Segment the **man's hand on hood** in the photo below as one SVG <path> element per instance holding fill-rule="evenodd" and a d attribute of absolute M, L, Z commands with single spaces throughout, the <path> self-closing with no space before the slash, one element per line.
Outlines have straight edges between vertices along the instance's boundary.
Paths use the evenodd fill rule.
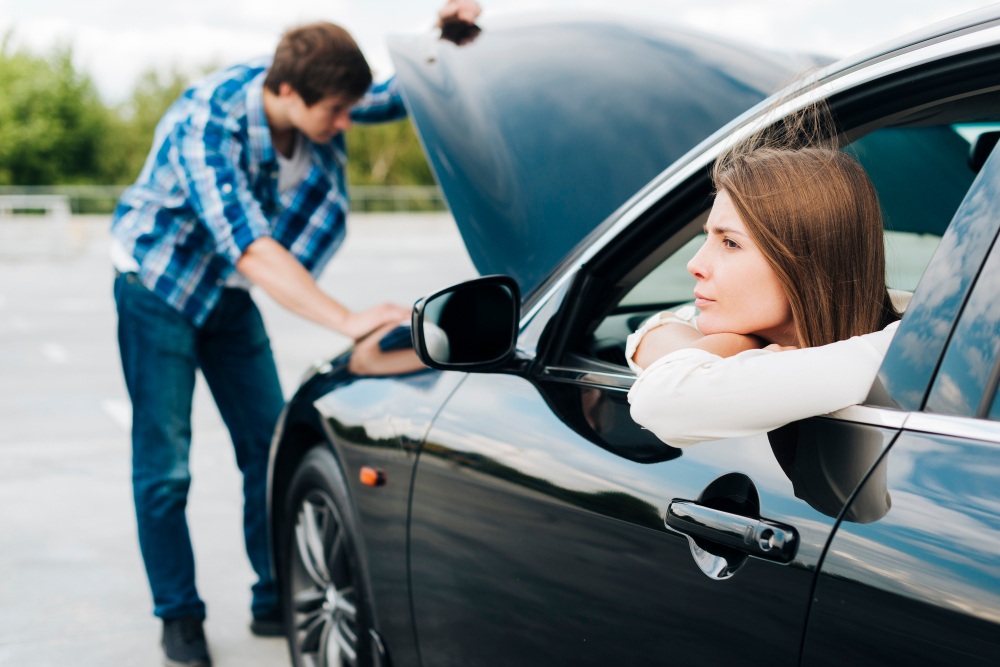
<path fill-rule="evenodd" d="M 439 12 L 439 18 L 438 27 L 442 27 L 447 23 L 458 21 L 470 24 L 474 23 L 481 13 L 482 9 L 476 0 L 449 0 Z"/>

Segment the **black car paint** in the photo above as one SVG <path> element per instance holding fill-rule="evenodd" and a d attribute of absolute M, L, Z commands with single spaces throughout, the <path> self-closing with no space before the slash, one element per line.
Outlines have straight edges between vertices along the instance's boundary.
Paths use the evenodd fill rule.
<path fill-rule="evenodd" d="M 431 371 L 390 378 L 359 378 L 348 371 L 349 354 L 334 360 L 299 388 L 279 426 L 275 441 L 286 454 L 272 455 L 270 492 L 272 520 L 276 515 L 272 504 L 284 497 L 284 488 L 304 450 L 320 441 L 331 445 L 345 474 L 363 538 L 358 546 L 364 564 L 370 605 L 374 615 L 374 627 L 389 648 L 395 667 L 418 664 L 416 643 L 410 620 L 407 553 L 407 526 L 410 485 L 417 452 L 436 413 L 465 376 L 459 373 Z M 382 470 L 386 483 L 375 488 L 359 482 L 358 471 L 364 464 Z M 286 527 L 272 525 L 272 539 L 281 540 Z"/>
<path fill-rule="evenodd" d="M 414 618 L 426 664 L 475 662 L 483 656 L 501 664 L 526 656 L 537 663 L 590 662 L 594 655 L 616 665 L 625 655 L 639 662 L 795 663 L 817 566 L 823 572 L 815 591 L 803 658 L 810 664 L 847 655 L 844 637 L 858 638 L 858 651 L 887 663 L 907 654 L 922 662 L 962 655 L 995 657 L 995 574 L 987 551 L 972 561 L 930 524 L 886 521 L 909 498 L 937 494 L 933 515 L 948 520 L 975 519 L 984 527 L 976 535 L 995 534 L 997 525 L 983 519 L 996 502 L 995 464 L 980 470 L 971 489 L 955 485 L 977 466 L 994 460 L 997 446 L 904 433 L 842 512 L 863 464 L 842 466 L 840 483 L 816 484 L 808 473 L 823 462 L 827 435 L 848 428 L 838 441 L 863 444 L 851 459 L 867 463 L 887 448 L 895 431 L 818 418 L 801 423 L 799 433 L 744 446 L 750 458 L 738 466 L 698 469 L 698 456 L 650 443 L 630 453 L 626 444 L 637 441 L 620 392 L 581 383 L 498 375 L 463 375 L 432 372 L 404 378 L 347 378 L 340 358 L 331 370 L 309 381 L 293 401 L 284 422 L 294 430 L 307 421 L 331 442 L 347 474 L 363 528 L 378 621 L 396 666 L 419 664 L 405 583 L 409 481 L 419 444 L 433 423 L 414 481 L 410 549 Z M 694 498 L 717 474 L 737 467 L 751 474 L 760 489 L 762 515 L 798 527 L 804 539 L 794 562 L 787 567 L 751 558 L 730 581 L 712 581 L 696 570 L 685 539 L 663 527 L 662 515 L 672 497 Z M 917 551 L 912 566 L 944 574 L 945 582 L 932 590 L 911 588 L 901 597 L 898 583 L 879 566 L 900 542 Z M 931 265 L 954 266 L 958 254 L 994 238 L 977 227 L 970 232 L 971 245 L 959 237 Z M 357 484 L 356 467 L 374 463 L 388 472 L 388 484 L 375 490 Z M 928 474 L 920 478 L 894 477 L 894 471 L 933 458 Z M 295 463 L 277 452 L 271 486 L 280 490 L 281 469 Z M 962 258 L 968 278 L 965 295 L 982 262 Z M 825 563 L 818 559 L 839 515 L 840 522 Z M 524 420 L 501 416 L 505 404 L 526 412 Z M 334 394 L 321 419 L 312 404 Z M 529 459 L 533 450 L 548 455 L 545 467 Z M 535 316 L 559 316 L 558 303 Z M 877 483 L 880 478 L 888 494 L 880 506 Z M 726 587 L 734 596 L 710 602 Z M 949 332 L 958 312 L 945 320 Z"/>
<path fill-rule="evenodd" d="M 803 665 L 884 665 L 889 664 L 996 665 L 1000 656 L 1000 566 L 1000 512 L 1000 447 L 995 443 L 903 432 L 874 473 L 887 479 L 892 508 L 883 521 L 866 525 L 840 524 L 822 566 L 810 617 L 803 658 Z"/>
<path fill-rule="evenodd" d="M 659 462 L 642 464 L 619 455 L 615 442 L 641 442 L 646 437 L 629 417 L 624 391 L 571 382 L 533 381 L 510 375 L 474 374 L 464 382 L 435 421 L 420 456 L 413 489 L 411 529 L 411 568 L 415 621 L 422 651 L 437 665 L 539 664 L 753 664 L 753 655 L 767 655 L 770 664 L 796 664 L 816 568 L 828 536 L 844 502 L 893 435 L 893 431 L 821 419 L 807 420 L 793 433 L 723 441 L 682 451 L 658 442 Z M 762 517 L 797 527 L 802 542 L 790 566 L 750 557 L 729 581 L 713 581 L 697 569 L 686 538 L 665 528 L 663 518 L 672 499 L 695 499 L 713 480 L 736 469 L 750 476 L 758 488 Z M 551 404 L 575 404 L 585 417 L 572 427 L 551 410 Z M 704 628 L 727 637 L 727 641 L 705 642 Z"/>

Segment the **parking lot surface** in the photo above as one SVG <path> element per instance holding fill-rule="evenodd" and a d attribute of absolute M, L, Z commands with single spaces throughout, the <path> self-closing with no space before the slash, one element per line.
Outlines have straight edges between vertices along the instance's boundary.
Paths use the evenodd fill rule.
<path fill-rule="evenodd" d="M 54 244 L 31 244 L 31 253 L 8 247 L 0 258 L 0 592 L 0 664 L 22 667 L 59 665 L 141 667 L 160 664 L 160 623 L 151 614 L 152 604 L 138 548 L 130 479 L 130 406 L 120 371 L 106 217 L 77 217 L 64 231 L 69 237 Z M 285 640 L 255 638 L 248 632 L 251 571 L 243 546 L 241 481 L 228 435 L 200 376 L 193 410 L 192 483 L 187 512 L 196 555 L 198 588 L 209 609 L 206 630 L 216 667 L 288 665 Z M 476 275 L 450 217 L 442 214 L 354 215 L 345 246 L 328 267 L 319 284 L 350 308 L 362 308 L 387 300 L 408 305 L 427 292 Z M 330 357 L 347 347 L 350 341 L 284 311 L 263 294 L 255 293 L 269 330 L 285 393 L 289 395 L 312 360 Z M 31 230 L 18 232 L 31 242 Z"/>

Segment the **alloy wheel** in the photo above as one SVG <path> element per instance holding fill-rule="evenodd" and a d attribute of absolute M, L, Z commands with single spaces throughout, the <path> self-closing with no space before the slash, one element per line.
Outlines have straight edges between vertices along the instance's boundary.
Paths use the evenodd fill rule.
<path fill-rule="evenodd" d="M 294 650 L 303 665 L 310 667 L 357 667 L 358 635 L 357 586 L 348 556 L 349 545 L 342 520 L 330 496 L 321 490 L 311 490 L 303 499 L 296 515 L 294 531 L 294 552 L 291 574 L 292 613 L 295 626 Z"/>

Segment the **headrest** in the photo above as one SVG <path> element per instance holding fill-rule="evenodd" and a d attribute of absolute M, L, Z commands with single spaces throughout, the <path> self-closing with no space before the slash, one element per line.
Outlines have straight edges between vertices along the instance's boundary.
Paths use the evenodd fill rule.
<path fill-rule="evenodd" d="M 893 305 L 901 315 L 906 309 L 914 293 L 908 291 L 889 288 L 888 292 Z"/>
<path fill-rule="evenodd" d="M 976 140 L 971 146 L 968 161 L 970 169 L 975 173 L 979 172 L 987 159 L 1000 139 L 1000 131 L 994 131 L 990 132 L 985 132 L 979 135 Z"/>

